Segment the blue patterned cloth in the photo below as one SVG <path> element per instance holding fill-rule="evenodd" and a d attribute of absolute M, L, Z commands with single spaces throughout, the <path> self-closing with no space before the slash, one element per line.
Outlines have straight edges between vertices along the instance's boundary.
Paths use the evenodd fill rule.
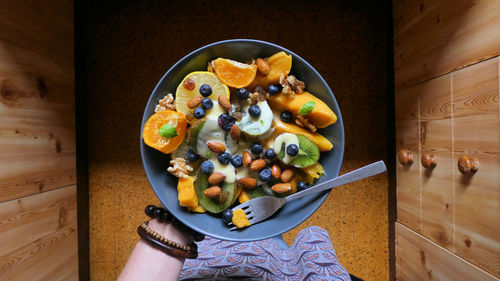
<path fill-rule="evenodd" d="M 236 279 L 251 280 L 275 280 L 280 281 L 297 280 L 351 280 L 347 271 L 338 261 L 328 234 L 324 229 L 313 226 L 300 231 L 291 248 L 280 238 L 276 238 L 250 242 L 234 242 L 218 240 L 210 237 L 199 243 L 199 258 L 192 260 L 186 260 L 179 280 L 232 280 Z"/>

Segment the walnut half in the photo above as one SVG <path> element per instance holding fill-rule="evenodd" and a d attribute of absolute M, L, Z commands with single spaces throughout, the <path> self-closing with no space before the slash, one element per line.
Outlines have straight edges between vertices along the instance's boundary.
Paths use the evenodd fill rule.
<path fill-rule="evenodd" d="M 176 110 L 175 104 L 172 102 L 174 102 L 174 98 L 172 94 L 170 93 L 158 102 L 158 105 L 156 105 L 155 112 L 157 112 L 165 110 Z"/>
<path fill-rule="evenodd" d="M 179 178 L 185 178 L 189 177 L 189 172 L 193 172 L 193 168 L 192 166 L 188 164 L 187 160 L 183 158 L 175 158 L 170 161 L 171 168 L 170 166 L 167 170 L 167 171 L 171 173 L 175 176 Z"/>
<path fill-rule="evenodd" d="M 293 98 L 295 94 L 301 94 L 303 91 L 305 87 L 305 83 L 297 79 L 295 76 L 291 75 L 287 76 L 283 75 L 281 75 L 280 79 L 280 83 L 282 87 L 283 87 L 282 92 L 285 96 L 289 98 Z"/>
<path fill-rule="evenodd" d="M 295 121 L 295 122 L 298 126 L 303 127 L 308 129 L 312 132 L 316 132 L 317 130 L 317 128 L 312 124 L 308 118 L 302 115 L 298 115 Z"/>

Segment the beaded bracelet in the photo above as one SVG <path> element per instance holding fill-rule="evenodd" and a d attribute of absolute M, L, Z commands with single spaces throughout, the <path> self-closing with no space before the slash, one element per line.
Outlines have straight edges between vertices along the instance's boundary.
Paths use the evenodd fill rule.
<path fill-rule="evenodd" d="M 184 245 L 168 239 L 162 236 L 157 232 L 148 227 L 148 222 L 144 222 L 138 227 L 137 231 L 140 237 L 149 244 L 154 247 L 162 251 L 167 254 L 172 256 L 176 256 L 190 259 L 194 259 L 198 257 L 197 245 L 193 242 L 188 246 Z"/>
<path fill-rule="evenodd" d="M 140 237 L 154 247 L 170 255 L 183 257 L 193 259 L 197 257 L 197 246 L 193 241 L 189 247 L 168 239 L 162 236 L 157 232 L 148 227 L 148 222 L 144 222 L 138 227 L 137 231 Z M 173 217 L 173 215 L 163 208 L 152 205 L 148 205 L 145 209 L 145 214 L 152 218 L 156 218 L 161 222 L 171 223 L 176 227 L 192 236 L 194 241 L 202 241 L 205 237 L 204 235 L 189 228 Z"/>

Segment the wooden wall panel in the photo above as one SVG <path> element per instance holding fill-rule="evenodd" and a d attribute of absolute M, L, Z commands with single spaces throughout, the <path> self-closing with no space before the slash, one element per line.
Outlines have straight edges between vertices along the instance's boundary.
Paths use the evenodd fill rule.
<path fill-rule="evenodd" d="M 394 49 L 395 79 L 396 89 L 403 88 L 421 81 L 429 79 L 500 54 L 500 5 L 500 1 L 488 0 L 449 0 L 431 1 L 395 0 L 393 13 L 394 23 Z"/>
<path fill-rule="evenodd" d="M 498 58 L 494 58 L 476 65 L 452 73 L 453 85 L 454 113 L 454 154 L 455 216 L 456 253 L 500 278 L 500 131 Z M 462 175 L 457 169 L 458 158 L 463 155 L 478 158 L 480 163 L 479 170 L 474 175 Z"/>
<path fill-rule="evenodd" d="M 414 155 L 414 164 L 402 166 L 396 159 L 396 175 L 398 184 L 397 193 L 397 220 L 408 227 L 420 232 L 421 218 L 420 206 L 421 200 L 420 195 L 420 167 L 419 163 L 420 155 L 419 143 L 418 102 L 418 92 L 413 88 L 409 88 L 396 93 L 396 151 L 407 150 Z"/>
<path fill-rule="evenodd" d="M 408 228 L 396 222 L 396 279 L 400 281 L 448 280 L 461 281 L 493 281 L 498 279 L 493 276 L 436 244 L 430 240 L 422 236 Z"/>
<path fill-rule="evenodd" d="M 421 178 L 420 182 L 421 194 L 422 222 L 421 233 L 435 242 L 446 248 L 453 249 L 453 220 L 452 185 L 450 184 L 452 180 L 452 131 L 451 108 L 451 84 L 450 75 L 446 75 L 430 80 L 424 83 L 413 86 L 418 94 L 420 103 L 419 114 L 419 124 L 420 131 L 419 138 L 421 156 L 425 153 L 437 157 L 437 165 L 433 168 L 424 168 L 419 158 L 418 164 L 421 166 Z"/>
<path fill-rule="evenodd" d="M 78 280 L 77 212 L 76 207 L 76 170 L 74 70 L 73 0 L 8 0 L 0 2 L 0 194 L 0 270 L 0 280 Z"/>
<path fill-rule="evenodd" d="M 0 280 L 54 280 L 59 279 L 73 280 L 77 277 L 78 265 L 76 242 L 77 238 L 76 209 L 76 186 L 72 186 L 5 202 L 0 204 L 0 241 L 4 241 L 0 245 Z"/>
<path fill-rule="evenodd" d="M 38 4 L 29 9 L 29 3 L 38 1 L 3 1 L 0 7 L 0 89 L 0 150 L 0 202 L 76 183 L 75 166 L 74 74 L 73 61 L 73 46 L 63 42 L 73 40 L 72 25 L 72 10 L 59 10 L 50 5 L 37 11 L 32 11 Z M 56 24 L 62 18 L 69 20 L 70 26 L 56 27 L 54 23 L 44 24 L 51 21 L 45 18 L 46 11 L 58 14 L 54 16 Z M 59 51 L 61 47 L 70 49 L 70 51 Z M 53 33 L 45 28 L 57 28 Z M 6 20 L 15 18 L 15 24 Z M 51 46 L 60 42 L 62 47 Z M 54 48 L 51 53 L 47 54 L 50 47 Z M 60 38 L 63 32 L 65 37 Z M 40 35 L 51 34 L 45 37 Z"/>

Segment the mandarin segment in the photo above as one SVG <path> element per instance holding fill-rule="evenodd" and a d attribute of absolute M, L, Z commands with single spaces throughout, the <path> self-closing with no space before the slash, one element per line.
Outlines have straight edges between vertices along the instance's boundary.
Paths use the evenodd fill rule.
<path fill-rule="evenodd" d="M 254 80 L 248 88 L 253 90 L 256 86 L 260 86 L 266 88 L 270 85 L 279 83 L 279 80 L 282 75 L 287 76 L 290 72 L 292 64 L 292 56 L 288 55 L 284 52 L 278 52 L 270 57 L 263 59 L 268 63 L 270 70 L 267 75 L 262 75 L 261 73 L 257 73 Z"/>
<path fill-rule="evenodd" d="M 187 125 L 187 121 L 184 114 L 170 110 L 163 110 L 152 115 L 145 123 L 142 136 L 145 144 L 166 154 L 170 153 L 177 149 L 183 141 L 186 133 Z M 178 136 L 171 138 L 164 138 L 159 133 L 160 128 L 167 124 L 172 125 L 176 130 Z"/>
<path fill-rule="evenodd" d="M 213 69 L 218 78 L 224 83 L 231 87 L 236 88 L 242 88 L 247 86 L 251 84 L 256 77 L 257 69 L 257 65 L 253 64 L 246 64 L 235 61 L 230 59 L 218 58 L 212 62 Z"/>

